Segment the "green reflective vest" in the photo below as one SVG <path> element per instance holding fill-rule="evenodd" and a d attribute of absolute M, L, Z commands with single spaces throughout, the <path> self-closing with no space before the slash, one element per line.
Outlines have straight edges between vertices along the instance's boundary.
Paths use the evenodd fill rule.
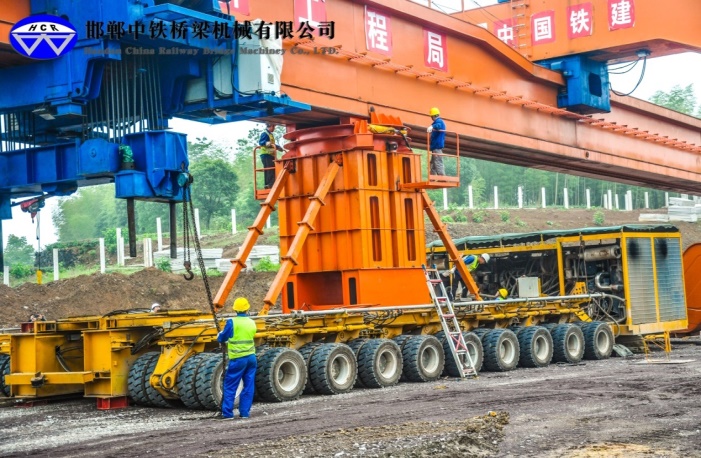
<path fill-rule="evenodd" d="M 227 344 L 228 348 L 228 355 L 229 359 L 235 359 L 250 355 L 255 353 L 254 337 L 256 333 L 257 329 L 255 322 L 247 317 L 242 316 L 232 318 L 233 332 L 232 338 L 228 340 Z"/>
<path fill-rule="evenodd" d="M 270 147 L 262 146 L 260 148 L 260 154 L 266 154 L 270 155 L 274 157 L 275 155 L 276 149 L 276 145 L 275 138 L 273 134 L 267 131 L 265 132 L 268 136 L 270 144 L 272 145 Z"/>
<path fill-rule="evenodd" d="M 467 265 L 466 266 L 469 272 L 474 272 L 472 271 L 476 270 L 479 265 L 479 256 L 476 256 L 473 262 Z"/>

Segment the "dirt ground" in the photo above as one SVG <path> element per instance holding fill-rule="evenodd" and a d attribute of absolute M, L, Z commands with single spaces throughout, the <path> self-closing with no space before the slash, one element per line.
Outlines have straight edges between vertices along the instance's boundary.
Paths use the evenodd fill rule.
<path fill-rule="evenodd" d="M 667 364 L 647 362 L 640 356 L 499 373 L 482 373 L 478 379 L 463 381 L 444 379 L 428 384 L 404 384 L 380 390 L 365 389 L 338 396 L 305 395 L 298 401 L 280 404 L 255 403 L 250 420 L 219 421 L 211 418 L 211 412 L 133 407 L 121 410 L 97 411 L 93 399 L 75 399 L 26 408 L 15 407 L 13 400 L 0 401 L 0 456 L 89 456 L 112 457 L 130 456 L 345 457 L 410 457 L 521 456 L 586 458 L 597 457 L 676 457 L 701 456 L 701 384 L 701 346 L 677 345 L 667 361 L 663 353 L 655 353 L 654 358 Z M 128 276 L 120 274 L 90 275 L 43 285 L 27 284 L 13 289 L 0 285 L 0 327 L 16 325 L 34 312 L 44 313 L 49 320 L 70 316 L 103 314 L 118 309 L 147 308 L 155 301 L 169 309 L 209 309 L 202 280 L 185 281 L 182 276 L 149 269 Z M 593 211 L 548 209 L 544 210 L 508 210 L 508 221 L 497 211 L 487 211 L 485 221 L 449 224 L 453 237 L 593 226 Z M 243 273 L 230 297 L 245 295 L 259 308 L 275 273 Z M 204 237 L 204 247 L 222 247 L 232 256 L 243 237 L 239 236 Z M 639 212 L 605 211 L 605 226 L 637 222 Z M 701 225 L 680 222 L 684 247 L 701 241 Z M 214 294 L 224 277 L 209 279 Z M 436 236 L 429 230 L 427 240 Z"/>
<path fill-rule="evenodd" d="M 677 345 L 668 360 L 660 351 L 647 360 L 643 356 L 584 362 L 574 365 L 554 365 L 539 369 L 520 369 L 505 373 L 482 373 L 478 378 L 463 381 L 448 379 L 419 384 L 406 383 L 379 390 L 363 389 L 336 396 L 305 395 L 298 401 L 279 404 L 255 403 L 249 420 L 220 421 L 212 418 L 210 412 L 132 407 L 123 410 L 97 411 L 93 400 L 85 399 L 59 402 L 30 408 L 0 407 L 0 455 L 9 457 L 30 456 L 72 457 L 172 456 L 243 457 L 409 457 L 413 458 L 504 457 L 586 458 L 601 457 L 665 457 L 676 458 L 701 456 L 701 384 L 701 346 Z"/>

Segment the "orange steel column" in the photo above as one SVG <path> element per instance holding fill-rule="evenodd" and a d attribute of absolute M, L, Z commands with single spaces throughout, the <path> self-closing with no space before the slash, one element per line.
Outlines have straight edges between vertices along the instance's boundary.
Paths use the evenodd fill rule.
<path fill-rule="evenodd" d="M 475 296 L 475 300 L 482 300 L 479 294 L 479 289 L 467 268 L 460 254 L 448 233 L 445 225 L 441 222 L 440 217 L 436 211 L 434 203 L 429 197 L 426 191 L 422 191 L 421 194 L 426 212 L 450 257 L 451 261 L 455 262 L 456 267 L 468 288 L 471 294 Z"/>
<path fill-rule="evenodd" d="M 218 309 L 223 308 L 239 274 L 246 267 L 245 262 L 249 255 L 258 238 L 263 232 L 263 228 L 270 215 L 275 208 L 275 203 L 278 199 L 283 189 L 289 175 L 287 168 L 283 167 L 281 172 L 277 177 L 265 201 L 261 203 L 261 209 L 253 225 L 248 228 L 248 233 L 235 258 L 231 260 L 232 265 L 214 299 L 214 306 Z"/>
<path fill-rule="evenodd" d="M 298 258 L 309 233 L 314 229 L 312 224 L 316 218 L 321 207 L 325 205 L 324 200 L 340 168 L 340 158 L 336 158 L 329 166 L 314 195 L 309 198 L 311 202 L 303 219 L 298 224 L 298 229 L 294 239 L 285 256 L 281 257 L 282 262 L 274 280 L 264 300 L 264 306 L 258 315 L 267 315 L 268 311 L 274 304 L 279 296 L 286 281 L 293 267 L 298 264 Z"/>

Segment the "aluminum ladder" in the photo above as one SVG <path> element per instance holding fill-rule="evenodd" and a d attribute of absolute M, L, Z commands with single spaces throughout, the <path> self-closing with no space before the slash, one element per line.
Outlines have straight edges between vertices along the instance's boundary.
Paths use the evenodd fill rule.
<path fill-rule="evenodd" d="M 439 273 L 437 269 L 427 269 L 424 265 L 424 271 L 426 278 L 428 288 L 432 299 L 441 322 L 442 328 L 460 373 L 461 379 L 470 376 L 477 376 L 477 371 L 471 356 L 467 348 L 461 328 L 457 319 L 451 302 Z"/>

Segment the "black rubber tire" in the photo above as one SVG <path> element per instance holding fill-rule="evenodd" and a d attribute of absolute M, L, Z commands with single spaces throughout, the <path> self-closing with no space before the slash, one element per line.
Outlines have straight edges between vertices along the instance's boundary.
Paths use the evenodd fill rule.
<path fill-rule="evenodd" d="M 371 339 L 365 338 L 358 338 L 350 341 L 346 344 L 349 346 L 356 356 L 356 360 L 358 360 L 358 353 L 361 347 Z M 357 376 L 354 388 L 360 388 L 365 387 L 359 375 Z M 358 363 L 358 371 L 360 374 L 360 363 Z"/>
<path fill-rule="evenodd" d="M 315 393 L 314 388 L 311 383 L 311 378 L 309 375 L 310 361 L 312 354 L 325 342 L 319 341 L 315 342 L 311 342 L 306 344 L 299 349 L 299 351 L 303 358 L 307 369 L 307 375 L 306 380 L 305 387 L 303 391 L 304 394 L 311 394 Z"/>
<path fill-rule="evenodd" d="M 585 347 L 583 331 L 577 326 L 569 324 L 561 324 L 552 329 L 551 333 L 553 340 L 553 362 L 574 363 L 581 361 Z"/>
<path fill-rule="evenodd" d="M 397 343 L 388 339 L 372 339 L 358 345 L 357 359 L 358 369 L 358 378 L 365 387 L 372 388 L 382 388 L 396 385 L 399 381 L 403 368 L 403 358 L 401 350 Z"/>
<path fill-rule="evenodd" d="M 221 409 L 223 393 L 223 381 L 226 369 L 224 366 L 224 359 L 222 353 L 204 353 L 203 358 L 196 372 L 195 383 L 196 396 L 203 409 L 208 410 L 217 411 Z"/>
<path fill-rule="evenodd" d="M 437 380 L 442 374 L 445 362 L 445 356 L 441 342 L 435 336 L 427 335 L 417 335 L 411 337 L 405 341 L 402 350 L 403 363 L 404 367 L 403 372 L 403 379 L 412 382 L 425 382 Z"/>
<path fill-rule="evenodd" d="M 615 341 L 612 330 L 608 323 L 602 322 L 590 322 L 582 326 L 585 345 L 584 358 L 591 360 L 599 360 L 608 359 L 611 355 Z"/>
<path fill-rule="evenodd" d="M 498 372 L 510 371 L 516 368 L 518 364 L 520 355 L 518 338 L 515 333 L 507 329 L 495 329 L 485 336 L 482 341 L 484 349 L 484 366 L 486 370 Z"/>
<path fill-rule="evenodd" d="M 6 354 L 0 354 L 0 394 L 10 398 L 11 392 L 11 387 L 5 384 L 5 375 L 10 374 L 10 356 Z"/>
<path fill-rule="evenodd" d="M 317 393 L 330 395 L 346 393 L 353 389 L 357 376 L 357 361 L 355 355 L 350 347 L 344 344 L 323 344 L 313 352 L 310 361 L 309 374 L 313 388 Z"/>
<path fill-rule="evenodd" d="M 551 335 L 546 328 L 538 326 L 532 326 L 521 329 L 517 334 L 520 352 L 519 365 L 522 367 L 528 367 L 532 368 L 539 367 L 545 367 L 549 365 L 552 359 L 553 353 L 553 340 Z"/>
<path fill-rule="evenodd" d="M 494 328 L 488 328 L 480 327 L 474 329 L 469 332 L 471 332 L 477 336 L 483 343 L 484 341 L 484 337 L 490 332 L 494 330 Z"/>
<path fill-rule="evenodd" d="M 403 334 L 391 339 L 394 341 L 399 345 L 400 349 L 403 349 L 404 344 L 405 344 L 408 339 L 414 336 L 415 335 L 407 334 Z"/>
<path fill-rule="evenodd" d="M 197 397 L 196 386 L 196 382 L 197 372 L 201 363 L 206 359 L 206 355 L 202 353 L 197 353 L 189 357 L 181 367 L 178 375 L 177 388 L 179 396 L 185 407 L 192 409 L 204 409 L 204 407 Z"/>
<path fill-rule="evenodd" d="M 519 332 L 527 328 L 525 326 L 518 324 L 520 325 L 512 325 L 508 326 L 508 329 L 515 333 L 518 337 Z"/>
<path fill-rule="evenodd" d="M 307 368 L 302 354 L 298 351 L 282 347 L 270 348 L 259 360 L 255 381 L 255 389 L 261 400 L 271 402 L 282 402 L 291 401 L 299 398 L 303 392 L 307 378 Z"/>
<path fill-rule="evenodd" d="M 549 331 L 552 334 L 553 329 L 560 325 L 558 324 L 560 323 L 545 323 L 538 325 L 542 327 L 543 327 Z"/>
<path fill-rule="evenodd" d="M 483 364 L 483 348 L 482 343 L 478 336 L 472 332 L 463 331 L 463 337 L 474 366 L 476 372 L 480 372 Z M 445 337 L 445 333 L 442 331 L 434 335 L 439 339 L 443 347 L 445 359 L 443 374 L 444 376 L 457 377 L 461 376 L 459 369 L 455 362 L 455 358 L 451 354 L 450 345 Z"/>
<path fill-rule="evenodd" d="M 154 371 L 161 354 L 160 352 L 148 352 L 138 357 L 129 370 L 128 381 L 128 389 L 129 395 L 135 403 L 145 406 L 160 407 L 168 408 L 172 406 L 156 389 L 151 386 L 150 378 Z"/>

